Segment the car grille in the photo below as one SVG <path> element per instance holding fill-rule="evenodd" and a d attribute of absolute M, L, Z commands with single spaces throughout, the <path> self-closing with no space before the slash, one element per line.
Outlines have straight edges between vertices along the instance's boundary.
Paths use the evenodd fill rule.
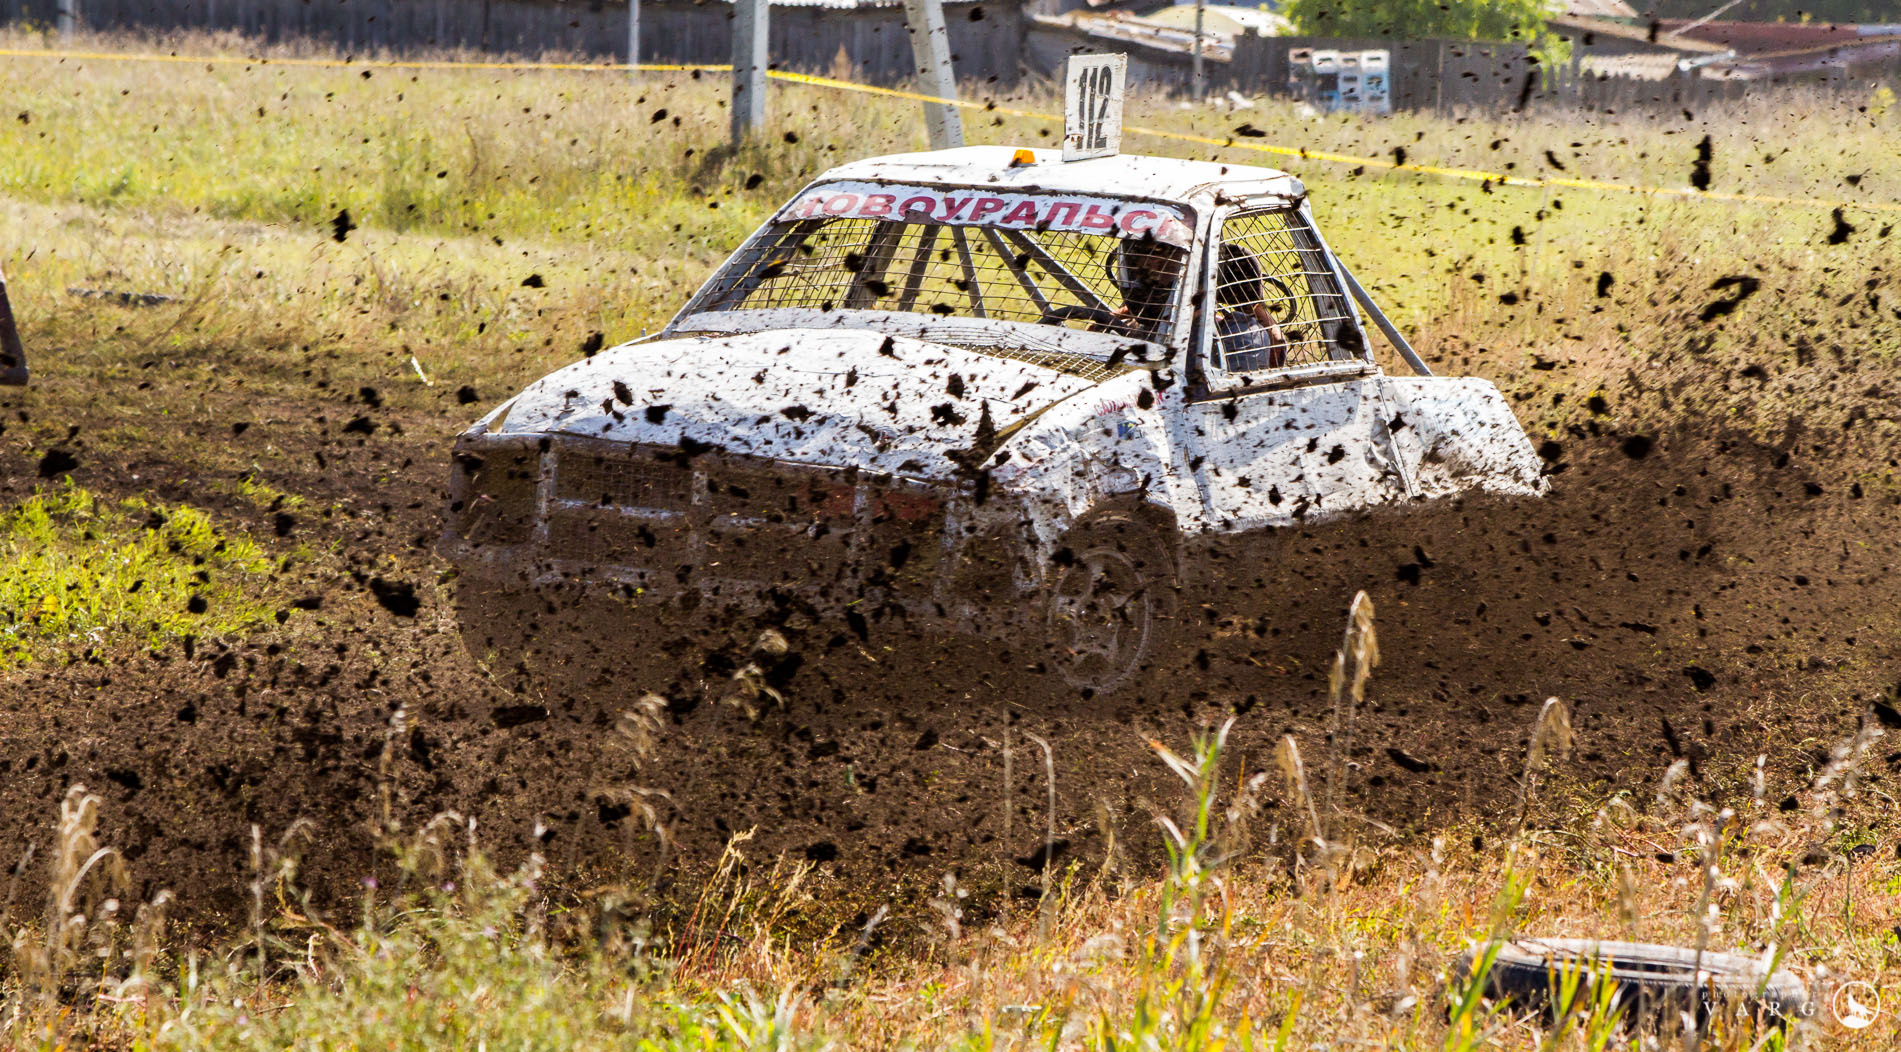
<path fill-rule="evenodd" d="M 675 450 L 655 450 L 573 437 L 555 443 L 547 554 L 558 560 L 586 564 L 647 586 L 691 582 L 695 576 L 767 587 L 815 587 L 821 591 L 853 581 L 891 593 L 928 594 L 941 560 L 945 514 L 942 499 L 927 491 L 855 481 L 837 470 L 791 467 L 710 453 L 689 460 Z"/>
<path fill-rule="evenodd" d="M 564 444 L 557 461 L 555 492 L 556 499 L 616 507 L 685 512 L 691 502 L 692 478 L 689 468 L 678 462 L 577 448 L 572 444 Z"/>
<path fill-rule="evenodd" d="M 627 514 L 615 509 L 557 507 L 549 519 L 548 548 L 562 558 L 603 567 L 623 567 L 636 573 L 642 585 L 658 584 L 664 579 L 676 579 L 690 572 L 692 557 L 690 532 L 684 520 L 656 521 Z"/>
<path fill-rule="evenodd" d="M 539 452 L 531 448 L 490 447 L 474 451 L 458 451 L 454 467 L 461 477 L 453 510 L 460 534 L 472 545 L 513 546 L 528 539 L 534 528 L 539 471 Z"/>

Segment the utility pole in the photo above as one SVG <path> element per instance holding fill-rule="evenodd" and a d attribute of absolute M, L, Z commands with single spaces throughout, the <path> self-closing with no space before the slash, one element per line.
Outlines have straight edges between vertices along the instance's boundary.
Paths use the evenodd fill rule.
<path fill-rule="evenodd" d="M 1196 0 L 1191 65 L 1192 95 L 1198 101 L 1204 98 L 1206 93 L 1205 72 L 1203 51 L 1205 38 L 1204 33 L 1205 0 Z"/>
<path fill-rule="evenodd" d="M 80 0 L 60 0 L 57 10 L 57 29 L 62 41 L 70 43 L 78 30 L 81 22 Z"/>
<path fill-rule="evenodd" d="M 948 33 L 942 10 L 942 0 L 905 0 L 907 25 L 911 40 L 916 74 L 921 92 L 937 99 L 956 100 L 957 87 L 949 49 Z M 931 147 L 936 150 L 963 147 L 964 140 L 960 109 L 950 102 L 925 102 L 925 120 Z"/>
<path fill-rule="evenodd" d="M 631 79 L 638 79 L 639 55 L 639 8 L 640 0 L 628 0 L 627 59 Z"/>
<path fill-rule="evenodd" d="M 731 63 L 732 67 L 731 136 L 734 146 L 740 146 L 765 119 L 766 79 L 768 56 L 769 0 L 735 0 Z"/>

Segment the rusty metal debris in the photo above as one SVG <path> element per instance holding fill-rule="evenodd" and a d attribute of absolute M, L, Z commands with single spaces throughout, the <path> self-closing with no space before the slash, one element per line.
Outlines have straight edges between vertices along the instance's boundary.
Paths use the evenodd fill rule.
<path fill-rule="evenodd" d="M 132 292 L 117 290 L 94 289 L 79 287 L 68 287 L 68 294 L 81 298 L 107 300 L 126 307 L 153 307 L 175 302 L 177 298 L 160 294 Z"/>

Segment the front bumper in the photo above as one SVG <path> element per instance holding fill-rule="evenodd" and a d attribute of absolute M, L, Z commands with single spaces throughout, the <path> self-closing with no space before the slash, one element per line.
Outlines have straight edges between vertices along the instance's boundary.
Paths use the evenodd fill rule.
<path fill-rule="evenodd" d="M 438 550 L 465 572 L 535 587 L 570 585 L 609 587 L 638 601 L 751 605 L 795 601 L 820 613 L 900 609 L 914 616 L 964 625 L 995 622 L 997 608 L 1021 609 L 1043 582 L 1034 537 L 1015 502 L 992 495 L 980 502 L 975 486 L 942 486 L 859 471 L 565 436 L 496 436 L 476 434 L 457 443 L 448 525 Z"/>

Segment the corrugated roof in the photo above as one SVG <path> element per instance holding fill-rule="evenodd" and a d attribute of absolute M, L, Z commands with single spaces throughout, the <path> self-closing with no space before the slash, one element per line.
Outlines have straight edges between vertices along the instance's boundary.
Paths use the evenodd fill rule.
<path fill-rule="evenodd" d="M 1710 22 L 1699 25 L 1679 20 L 1664 20 L 1659 24 L 1663 32 L 1719 45 L 1745 55 L 1757 53 L 1855 42 L 1866 35 L 1858 25 L 1821 23 Z"/>
<path fill-rule="evenodd" d="M 1192 31 L 1156 24 L 1143 19 L 1125 16 L 1119 13 L 1096 13 L 1076 11 L 1060 15 L 1032 15 L 1035 25 L 1073 29 L 1101 41 L 1142 45 L 1159 50 L 1190 54 L 1193 50 L 1194 35 Z M 1219 61 L 1230 61 L 1233 50 L 1233 37 L 1209 31 L 1204 27 L 1202 54 L 1207 58 Z"/>
<path fill-rule="evenodd" d="M 1291 23 L 1281 15 L 1265 9 L 1223 4 L 1206 4 L 1204 11 L 1204 32 L 1235 36 L 1248 32 L 1255 32 L 1265 36 L 1291 35 Z M 1196 10 L 1194 4 L 1178 4 L 1140 17 L 1140 21 L 1157 25 L 1192 31 Z"/>
<path fill-rule="evenodd" d="M 1690 37 L 1677 36 L 1659 31 L 1655 32 L 1647 25 L 1633 25 L 1609 19 L 1559 14 L 1551 17 L 1550 24 L 1581 33 L 1588 33 L 1651 45 L 1659 50 L 1703 54 L 1716 54 L 1728 50 L 1724 45 Z"/>
<path fill-rule="evenodd" d="M 1705 71 L 1702 75 L 1741 79 L 1757 79 L 1771 77 L 1787 77 L 1895 64 L 1901 57 L 1901 34 L 1876 37 L 1858 37 L 1852 41 L 1776 51 L 1755 52 L 1742 55 L 1736 60 Z"/>
<path fill-rule="evenodd" d="M 1609 56 L 1588 54 L 1581 57 L 1580 63 L 1583 70 L 1594 76 L 1620 77 L 1652 81 L 1668 79 L 1677 72 L 1679 56 L 1671 52 L 1653 52 Z"/>
<path fill-rule="evenodd" d="M 1576 17 L 1637 19 L 1639 13 L 1623 0 L 1554 0 L 1553 9 L 1560 13 Z"/>

